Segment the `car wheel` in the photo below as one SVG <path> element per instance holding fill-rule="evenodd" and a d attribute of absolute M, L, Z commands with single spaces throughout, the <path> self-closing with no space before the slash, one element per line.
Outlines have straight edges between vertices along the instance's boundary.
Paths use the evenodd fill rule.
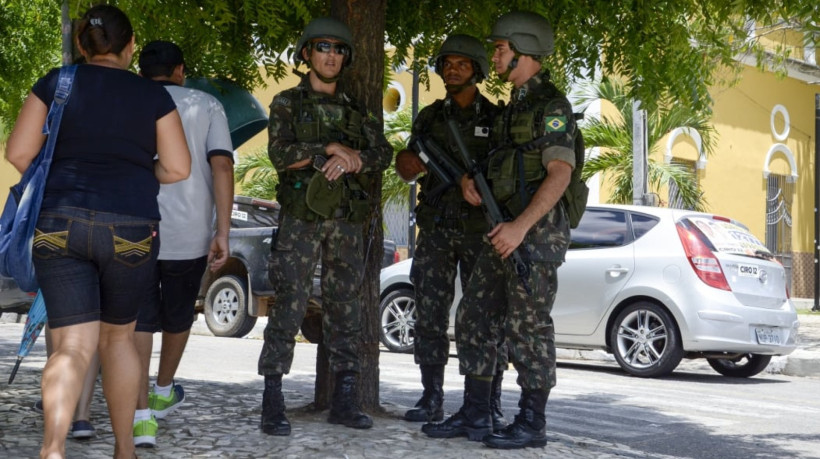
<path fill-rule="evenodd" d="M 379 308 L 380 326 L 380 340 L 391 352 L 411 353 L 413 350 L 416 313 L 414 294 L 413 289 L 399 289 L 389 293 L 381 300 Z"/>
<path fill-rule="evenodd" d="M 763 371 L 768 365 L 771 360 L 772 356 L 768 355 L 750 354 L 744 354 L 731 358 L 708 358 L 707 361 L 713 369 L 722 375 L 730 377 L 747 378 L 755 375 Z"/>
<path fill-rule="evenodd" d="M 246 281 L 237 276 L 229 275 L 218 278 L 209 288 L 205 298 L 204 313 L 207 326 L 215 336 L 226 337 L 242 337 L 248 334 L 256 324 L 257 318 L 249 315 L 247 309 L 247 290 Z"/>
<path fill-rule="evenodd" d="M 640 302 L 629 306 L 619 313 L 610 332 L 610 343 L 617 362 L 625 371 L 633 375 L 643 377 L 656 377 L 668 375 L 678 366 L 684 354 L 677 326 L 668 312 L 656 304 L 648 302 Z"/>

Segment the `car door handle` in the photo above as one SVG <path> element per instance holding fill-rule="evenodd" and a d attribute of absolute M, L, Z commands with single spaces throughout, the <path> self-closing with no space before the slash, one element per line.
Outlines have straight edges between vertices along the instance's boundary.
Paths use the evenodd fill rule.
<path fill-rule="evenodd" d="M 629 272 L 629 268 L 619 267 L 620 266 L 616 267 L 608 268 L 607 271 L 610 276 L 615 278 L 620 277 L 620 276 Z"/>

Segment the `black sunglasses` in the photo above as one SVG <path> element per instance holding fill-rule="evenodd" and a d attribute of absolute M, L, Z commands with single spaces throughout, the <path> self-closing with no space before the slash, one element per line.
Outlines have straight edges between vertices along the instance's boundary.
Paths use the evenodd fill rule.
<path fill-rule="evenodd" d="M 312 42 L 312 48 L 321 53 L 330 53 L 332 48 L 335 53 L 340 55 L 347 56 L 350 54 L 350 47 L 343 43 L 333 43 L 325 41 Z"/>

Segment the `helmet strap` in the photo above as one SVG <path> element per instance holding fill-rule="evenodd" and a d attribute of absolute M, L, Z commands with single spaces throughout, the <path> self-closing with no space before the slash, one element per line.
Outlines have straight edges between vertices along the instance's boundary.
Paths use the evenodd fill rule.
<path fill-rule="evenodd" d="M 445 84 L 445 89 L 448 94 L 457 94 L 461 92 L 465 89 L 475 84 L 471 81 L 466 83 L 457 85 L 453 84 Z"/>
<path fill-rule="evenodd" d="M 325 77 L 318 72 L 315 72 L 318 79 L 324 83 L 329 84 L 337 82 L 341 77 L 342 72 L 341 71 L 334 77 L 330 77 L 332 78 Z"/>
<path fill-rule="evenodd" d="M 458 85 L 445 83 L 445 89 L 448 94 L 457 94 L 461 92 L 467 88 L 474 86 L 478 83 L 478 74 L 474 70 L 474 72 L 470 79 L 465 83 Z M 443 78 L 443 71 L 442 73 L 442 80 Z"/>
<path fill-rule="evenodd" d="M 523 55 L 514 49 L 514 54 L 513 58 L 508 65 L 507 69 L 504 73 L 499 75 L 499 78 L 504 81 L 509 81 L 509 77 L 512 71 L 517 67 L 519 58 Z"/>

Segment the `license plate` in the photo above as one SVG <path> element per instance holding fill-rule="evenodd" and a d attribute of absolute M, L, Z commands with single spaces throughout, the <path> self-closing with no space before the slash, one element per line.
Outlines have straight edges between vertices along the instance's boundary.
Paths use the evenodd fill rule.
<path fill-rule="evenodd" d="M 232 210 L 232 213 L 231 218 L 243 221 L 247 221 L 248 219 L 248 213 L 243 211 L 237 210 Z"/>
<path fill-rule="evenodd" d="M 772 344 L 781 345 L 781 340 L 780 335 L 776 329 L 767 327 L 755 327 L 755 333 L 759 344 Z"/>

